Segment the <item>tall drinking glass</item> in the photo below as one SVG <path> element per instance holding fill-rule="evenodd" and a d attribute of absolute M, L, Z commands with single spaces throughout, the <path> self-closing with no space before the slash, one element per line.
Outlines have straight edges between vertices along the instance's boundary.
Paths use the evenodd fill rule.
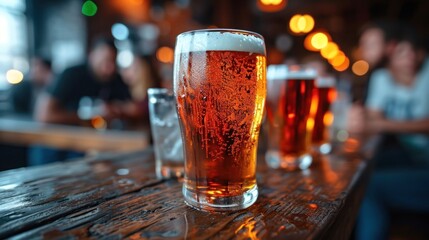
<path fill-rule="evenodd" d="M 187 204 L 198 209 L 220 211 L 235 210 L 247 208 L 256 201 L 258 194 L 255 174 L 256 170 L 257 145 L 266 94 L 266 55 L 263 37 L 258 34 L 246 31 L 229 29 L 210 29 L 182 33 L 177 38 L 175 52 L 174 75 L 174 89 L 177 102 L 177 107 L 184 146 L 185 168 L 185 178 L 183 188 L 184 199 Z"/>
<path fill-rule="evenodd" d="M 314 119 L 310 117 L 310 111 L 315 112 L 316 108 L 312 102 L 314 83 L 316 76 L 316 70 L 303 66 L 293 65 L 289 66 L 283 65 L 269 65 L 267 77 L 268 81 L 267 116 L 269 133 L 268 150 L 266 154 L 266 161 L 269 166 L 273 168 L 282 168 L 287 170 L 306 169 L 312 164 L 311 147 L 311 135 L 314 124 Z"/>
<path fill-rule="evenodd" d="M 314 126 L 312 136 L 312 142 L 313 148 L 317 153 L 326 154 L 330 152 L 332 148 L 330 141 L 331 141 L 330 132 L 330 127 L 334 120 L 334 116 L 331 110 L 331 105 L 336 97 L 335 78 L 331 77 L 318 77 L 315 82 L 316 87 L 314 90 L 313 101 L 316 101 L 317 105 L 317 110 L 314 115 Z"/>

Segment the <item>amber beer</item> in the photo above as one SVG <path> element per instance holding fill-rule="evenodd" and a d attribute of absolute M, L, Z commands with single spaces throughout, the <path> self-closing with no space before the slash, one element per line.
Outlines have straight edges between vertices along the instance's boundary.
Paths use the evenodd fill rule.
<path fill-rule="evenodd" d="M 335 83 L 335 79 L 331 77 L 326 77 L 322 78 L 317 78 L 316 83 L 316 87 L 314 90 L 313 100 L 317 102 L 317 109 L 314 114 L 314 126 L 312 136 L 312 144 L 315 151 L 324 154 L 329 153 L 331 149 L 330 140 L 330 135 L 329 128 L 332 124 L 334 119 L 333 115 L 330 109 L 331 105 L 336 97 Z"/>
<path fill-rule="evenodd" d="M 266 94 L 266 63 L 264 42 L 262 36 L 252 33 L 233 30 L 202 30 L 182 34 L 178 36 L 175 53 L 174 84 L 179 118 L 184 145 L 185 167 L 185 178 L 183 191 L 186 203 L 199 209 L 208 210 L 233 210 L 246 208 L 255 202 L 258 194 L 256 182 L 256 157 L 258 138 Z"/>
<path fill-rule="evenodd" d="M 310 113 L 312 107 L 312 101 L 315 77 L 315 70 L 304 68 L 299 66 L 273 65 L 268 68 L 268 87 L 267 106 L 268 134 L 269 146 L 266 155 L 266 160 L 268 165 L 273 168 L 281 168 L 289 170 L 301 169 L 305 169 L 309 167 L 312 161 L 311 152 L 311 132 L 313 124 Z"/>

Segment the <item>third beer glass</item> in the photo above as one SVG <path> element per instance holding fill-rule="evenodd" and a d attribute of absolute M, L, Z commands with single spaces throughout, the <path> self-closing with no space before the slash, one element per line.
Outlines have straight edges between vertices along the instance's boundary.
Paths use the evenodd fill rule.
<path fill-rule="evenodd" d="M 318 77 L 316 81 L 313 98 L 314 104 L 317 104 L 317 110 L 314 114 L 314 127 L 312 135 L 312 142 L 314 150 L 318 153 L 326 154 L 330 152 L 332 148 L 330 142 L 330 126 L 332 125 L 334 118 L 333 114 L 330 109 L 332 104 L 336 97 L 335 80 L 333 77 Z"/>
<path fill-rule="evenodd" d="M 237 30 L 210 29 L 193 31 L 180 34 L 177 38 L 175 53 L 174 74 L 174 87 L 184 147 L 185 165 L 185 177 L 183 191 L 186 203 L 199 209 L 208 210 L 236 210 L 248 207 L 254 203 L 258 195 L 256 180 L 256 156 L 258 137 L 266 93 L 266 58 L 264 41 L 261 35 L 245 31 Z"/>
<path fill-rule="evenodd" d="M 269 128 L 268 140 L 269 145 L 266 155 L 266 160 L 268 165 L 273 168 L 281 168 L 289 170 L 302 169 L 308 168 L 312 164 L 311 149 L 311 134 L 314 123 L 314 119 L 310 118 L 310 111 L 315 112 L 316 108 L 312 102 L 314 83 L 316 76 L 316 70 L 296 65 L 289 66 L 283 65 L 269 65 L 268 72 L 267 117 Z"/>

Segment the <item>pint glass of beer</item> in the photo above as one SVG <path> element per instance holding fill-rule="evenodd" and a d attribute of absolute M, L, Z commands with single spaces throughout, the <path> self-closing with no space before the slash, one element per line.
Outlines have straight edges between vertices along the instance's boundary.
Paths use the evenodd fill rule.
<path fill-rule="evenodd" d="M 314 121 L 310 116 L 310 111 L 315 112 L 315 107 L 312 103 L 314 84 L 316 73 L 314 69 L 302 66 L 294 65 L 289 66 L 283 65 L 269 65 L 267 74 L 268 84 L 267 103 L 266 107 L 267 111 L 268 133 L 268 150 L 266 153 L 266 161 L 269 166 L 273 168 L 282 168 L 287 170 L 306 169 L 312 164 L 311 147 L 311 133 L 314 125 Z"/>
<path fill-rule="evenodd" d="M 313 100 L 317 105 L 317 109 L 313 115 L 314 121 L 314 126 L 312 136 L 312 142 L 313 148 L 316 153 L 326 154 L 330 152 L 332 148 L 330 142 L 330 127 L 332 124 L 334 119 L 334 115 L 331 111 L 331 103 L 335 100 L 336 96 L 335 82 L 335 78 L 331 77 L 318 77 L 315 83 L 316 87 L 314 90 Z"/>
<path fill-rule="evenodd" d="M 266 53 L 263 37 L 258 34 L 241 30 L 217 29 L 209 29 L 182 33 L 177 38 L 175 51 L 174 74 L 174 90 L 177 101 L 177 108 L 184 146 L 185 174 L 183 193 L 186 203 L 192 207 L 202 210 L 213 211 L 223 211 L 243 209 L 248 207 L 256 201 L 258 193 L 255 175 L 258 137 L 262 118 L 266 93 Z"/>

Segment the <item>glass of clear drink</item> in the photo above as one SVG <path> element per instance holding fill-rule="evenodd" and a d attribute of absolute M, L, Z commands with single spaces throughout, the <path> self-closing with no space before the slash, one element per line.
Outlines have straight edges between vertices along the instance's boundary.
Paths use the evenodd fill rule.
<path fill-rule="evenodd" d="M 176 109 L 176 102 L 173 93 L 164 88 L 149 88 L 148 90 L 149 106 L 150 120 L 152 136 L 154 141 L 154 148 L 156 164 L 156 173 L 157 177 L 162 179 L 177 178 L 182 178 L 184 174 L 184 168 L 183 147 L 180 130 Z"/>

